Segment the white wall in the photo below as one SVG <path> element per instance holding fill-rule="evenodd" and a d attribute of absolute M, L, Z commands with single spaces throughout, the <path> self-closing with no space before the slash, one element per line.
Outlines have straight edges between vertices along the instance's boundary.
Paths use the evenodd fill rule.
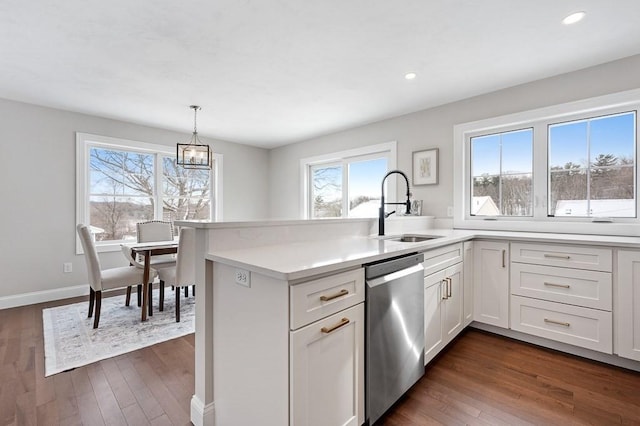
<path fill-rule="evenodd" d="M 423 200 L 423 214 L 446 218 L 447 206 L 453 206 L 453 155 L 452 142 L 454 125 L 458 124 L 621 91 L 640 88 L 640 54 L 625 59 L 463 100 L 442 106 L 387 120 L 275 149 L 270 152 L 270 181 L 271 185 L 270 210 L 272 218 L 288 219 L 297 218 L 300 204 L 300 181 L 299 160 L 302 158 L 394 140 L 398 143 L 397 165 L 399 169 L 411 174 L 412 152 L 439 147 L 439 185 L 412 187 L 414 198 Z"/>
<path fill-rule="evenodd" d="M 112 120 L 4 100 L 0 100 L 0 222 L 2 229 L 0 240 L 0 307 L 14 305 L 12 296 L 34 292 L 44 292 L 86 284 L 88 280 L 83 256 L 75 255 L 75 131 L 171 146 L 190 137 L 190 131 L 187 126 L 184 133 L 173 132 Z M 265 218 L 268 211 L 268 152 L 262 149 L 216 140 L 207 140 L 215 151 L 224 155 L 223 195 L 224 220 L 253 220 Z M 104 268 L 127 264 L 120 252 L 99 254 Z M 62 273 L 63 262 L 73 262 L 73 272 L 69 274 Z M 44 294 L 40 294 L 41 300 L 48 297 Z"/>

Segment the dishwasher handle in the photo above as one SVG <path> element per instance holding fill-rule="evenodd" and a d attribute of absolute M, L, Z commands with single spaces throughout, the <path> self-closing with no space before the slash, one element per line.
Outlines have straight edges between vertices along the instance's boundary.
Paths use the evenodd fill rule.
<path fill-rule="evenodd" d="M 372 279 L 367 279 L 367 287 L 372 288 L 384 284 L 388 282 L 402 278 L 417 273 L 424 274 L 424 268 L 422 264 L 418 264 L 405 269 L 394 272 Z"/>

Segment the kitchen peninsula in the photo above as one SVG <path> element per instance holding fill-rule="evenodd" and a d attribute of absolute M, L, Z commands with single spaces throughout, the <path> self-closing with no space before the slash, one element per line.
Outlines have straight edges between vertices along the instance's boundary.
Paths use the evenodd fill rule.
<path fill-rule="evenodd" d="M 498 251 L 503 269 L 510 270 L 509 242 L 525 242 L 536 250 L 553 249 L 553 253 L 572 250 L 567 259 L 575 257 L 582 262 L 575 269 L 603 269 L 598 266 L 584 266 L 583 260 L 591 258 L 591 246 L 603 247 L 605 260 L 615 249 L 617 255 L 634 252 L 640 245 L 639 237 L 623 237 L 438 229 L 402 229 L 399 233 L 419 233 L 439 237 L 421 242 L 402 242 L 392 237 L 396 231 L 390 228 L 387 237 L 371 236 L 375 219 L 337 219 L 331 220 L 246 222 L 240 223 L 175 222 L 180 226 L 196 227 L 197 270 L 195 362 L 196 383 L 191 405 L 191 420 L 196 425 L 254 424 L 275 425 L 297 424 L 296 419 L 308 419 L 319 413 L 335 415 L 336 424 L 360 425 L 364 421 L 363 368 L 364 347 L 362 343 L 364 289 L 362 271 L 363 264 L 414 252 L 442 253 L 445 247 L 461 247 L 473 240 L 505 243 L 506 251 Z M 571 344 L 595 358 L 601 352 L 607 362 L 615 363 L 620 346 L 604 339 L 597 350 L 581 343 L 591 340 L 578 335 Z M 330 370 L 315 371 L 310 365 L 309 358 L 320 365 L 330 365 L 334 361 L 348 361 L 338 375 Z M 477 275 L 465 257 L 467 279 L 464 283 L 467 299 L 471 302 L 475 284 L 471 278 Z M 303 342 L 318 342 L 319 330 L 331 339 L 339 339 L 341 345 L 321 344 L 320 348 L 311 349 Z M 313 398 L 328 392 L 337 395 L 337 405 L 329 409 Z M 479 327 L 493 327 L 479 316 L 484 308 L 476 302 L 476 317 L 465 312 L 465 326 L 473 319 L 480 318 Z M 531 338 L 543 339 L 551 348 L 555 334 L 551 331 Z M 640 369 L 631 354 L 620 360 L 626 367 Z M 507 302 L 526 299 L 510 293 L 508 279 L 504 292 Z M 322 291 L 327 291 L 322 303 L 311 301 Z M 635 354 L 640 343 L 631 341 L 629 353 Z M 615 317 L 609 308 L 605 323 L 605 328 Z M 559 342 L 560 350 L 571 351 L 568 344 Z M 500 328 L 507 335 L 512 332 L 508 326 Z M 316 352 L 298 356 L 306 348 Z M 309 382 L 315 380 L 316 388 L 309 388 Z M 435 255 L 430 261 L 441 262 Z M 561 259 L 551 266 L 556 269 Z M 338 377 L 339 383 L 330 382 Z"/>

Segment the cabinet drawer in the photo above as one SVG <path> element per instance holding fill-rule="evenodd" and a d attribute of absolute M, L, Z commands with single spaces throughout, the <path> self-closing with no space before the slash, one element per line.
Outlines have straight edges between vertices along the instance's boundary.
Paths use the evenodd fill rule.
<path fill-rule="evenodd" d="M 517 296 L 511 296 L 511 329 L 518 331 L 573 345 L 611 354 L 612 350 L 612 313 L 604 311 Z"/>
<path fill-rule="evenodd" d="M 293 330 L 364 301 L 365 294 L 364 285 L 364 269 L 360 269 L 344 272 L 315 280 L 295 285 L 290 287 L 290 328 Z"/>
<path fill-rule="evenodd" d="M 512 263 L 511 268 L 511 294 L 536 298 L 591 308 L 612 311 L 612 273 L 545 266 L 517 263 Z"/>
<path fill-rule="evenodd" d="M 425 277 L 440 270 L 455 264 L 463 260 L 463 248 L 462 243 L 458 243 L 430 250 L 424 252 L 424 260 L 423 264 L 424 268 L 424 275 Z"/>
<path fill-rule="evenodd" d="M 544 265 L 568 267 L 580 269 L 612 272 L 612 253 L 611 249 L 603 248 L 597 248 L 582 246 L 569 246 L 550 244 L 537 244 L 511 243 L 511 258 L 512 262 L 528 263 Z"/>

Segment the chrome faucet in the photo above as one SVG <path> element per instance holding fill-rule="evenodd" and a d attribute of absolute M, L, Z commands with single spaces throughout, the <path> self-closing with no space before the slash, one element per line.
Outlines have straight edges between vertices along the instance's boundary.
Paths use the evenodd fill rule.
<path fill-rule="evenodd" d="M 387 173 L 382 180 L 381 187 L 381 203 L 379 211 L 379 236 L 384 236 L 384 224 L 385 218 L 396 212 L 395 210 L 389 213 L 385 213 L 385 205 L 406 205 L 406 213 L 408 216 L 411 212 L 411 205 L 410 196 L 409 181 L 405 173 L 399 170 L 392 170 Z M 406 202 L 390 202 L 386 203 L 384 195 L 384 183 L 388 176 L 392 174 L 399 174 L 403 176 L 406 182 L 406 194 L 407 198 Z"/>

